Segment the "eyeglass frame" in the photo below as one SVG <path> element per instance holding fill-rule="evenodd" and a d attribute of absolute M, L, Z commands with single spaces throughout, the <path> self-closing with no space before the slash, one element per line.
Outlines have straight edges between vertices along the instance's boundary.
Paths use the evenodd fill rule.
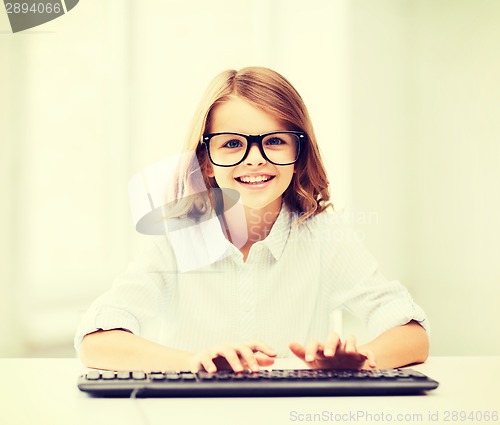
<path fill-rule="evenodd" d="M 216 166 L 225 167 L 232 167 L 241 164 L 247 157 L 250 151 L 252 144 L 257 144 L 261 155 L 267 161 L 277 166 L 285 166 L 294 164 L 298 161 L 301 151 L 301 143 L 306 140 L 307 140 L 306 133 L 301 131 L 287 131 L 277 131 L 256 135 L 250 135 L 234 132 L 223 132 L 204 134 L 202 137 L 201 143 L 205 145 L 206 150 L 211 163 Z M 241 160 L 231 165 L 223 165 L 215 163 L 211 156 L 209 144 L 211 139 L 215 136 L 224 135 L 224 134 L 235 135 L 244 137 L 247 141 L 247 145 L 246 150 Z M 264 138 L 274 134 L 293 134 L 298 136 L 297 154 L 295 160 L 292 162 L 281 164 L 276 163 L 270 160 L 264 152 L 263 143 Z"/>

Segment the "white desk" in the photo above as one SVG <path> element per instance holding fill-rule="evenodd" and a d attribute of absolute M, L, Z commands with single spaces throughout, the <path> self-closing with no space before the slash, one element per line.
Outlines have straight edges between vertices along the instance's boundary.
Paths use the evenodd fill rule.
<path fill-rule="evenodd" d="M 79 391 L 76 386 L 77 376 L 85 370 L 77 359 L 0 359 L 0 425 L 55 425 L 59 424 L 122 425 L 247 424 L 253 425 L 362 423 L 434 424 L 499 424 L 500 420 L 486 419 L 486 412 L 496 411 L 500 415 L 500 357 L 432 357 L 425 364 L 413 367 L 440 382 L 440 388 L 422 396 L 362 397 L 251 398 L 185 399 L 111 399 L 93 398 Z M 476 420 L 458 421 L 453 411 L 476 414 Z M 282 360 L 276 367 L 302 367 L 294 360 Z"/>

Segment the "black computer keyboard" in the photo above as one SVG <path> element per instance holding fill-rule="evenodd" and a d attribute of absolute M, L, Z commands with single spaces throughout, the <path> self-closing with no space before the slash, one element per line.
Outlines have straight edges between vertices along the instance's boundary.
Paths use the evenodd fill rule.
<path fill-rule="evenodd" d="M 398 395 L 419 394 L 437 388 L 439 384 L 425 375 L 412 369 L 358 370 L 324 370 L 288 369 L 286 370 L 264 370 L 257 372 L 243 372 L 219 371 L 215 373 L 199 372 L 194 374 L 187 372 L 158 372 L 146 373 L 138 371 L 130 372 L 126 371 L 118 372 L 92 370 L 79 377 L 78 386 L 80 390 L 96 396 L 117 397 L 258 397 L 281 396 L 332 396 L 355 395 Z"/>

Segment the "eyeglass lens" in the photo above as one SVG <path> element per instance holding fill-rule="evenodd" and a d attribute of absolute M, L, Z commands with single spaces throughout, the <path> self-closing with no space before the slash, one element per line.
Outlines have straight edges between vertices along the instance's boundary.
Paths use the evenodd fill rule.
<path fill-rule="evenodd" d="M 243 136 L 232 134 L 220 134 L 212 137 L 209 144 L 211 158 L 215 164 L 224 165 L 231 165 L 239 163 L 243 158 L 247 150 L 248 140 Z M 294 162 L 297 158 L 299 150 L 299 136 L 292 133 L 274 133 L 264 137 L 262 141 L 262 146 L 266 157 L 270 161 L 276 164 L 289 164 Z"/>

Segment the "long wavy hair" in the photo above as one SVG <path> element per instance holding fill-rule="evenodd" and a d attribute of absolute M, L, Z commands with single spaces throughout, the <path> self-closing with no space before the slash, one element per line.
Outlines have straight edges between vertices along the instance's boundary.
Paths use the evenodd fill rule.
<path fill-rule="evenodd" d="M 235 96 L 248 102 L 286 124 L 289 129 L 304 132 L 307 138 L 298 160 L 295 164 L 295 171 L 291 183 L 283 195 L 283 200 L 291 211 L 298 214 L 301 222 L 323 211 L 330 206 L 329 184 L 324 166 L 319 151 L 311 121 L 305 105 L 301 97 L 289 81 L 278 73 L 270 69 L 262 67 L 249 67 L 238 70 L 227 70 L 216 76 L 209 85 L 195 115 L 187 141 L 186 147 L 189 152 L 195 152 L 197 161 L 200 167 L 206 189 L 219 188 L 214 178 L 208 176 L 211 165 L 205 148 L 201 141 L 203 133 L 209 132 L 213 111 L 215 106 L 224 102 Z M 188 169 L 187 174 L 193 171 Z"/>

